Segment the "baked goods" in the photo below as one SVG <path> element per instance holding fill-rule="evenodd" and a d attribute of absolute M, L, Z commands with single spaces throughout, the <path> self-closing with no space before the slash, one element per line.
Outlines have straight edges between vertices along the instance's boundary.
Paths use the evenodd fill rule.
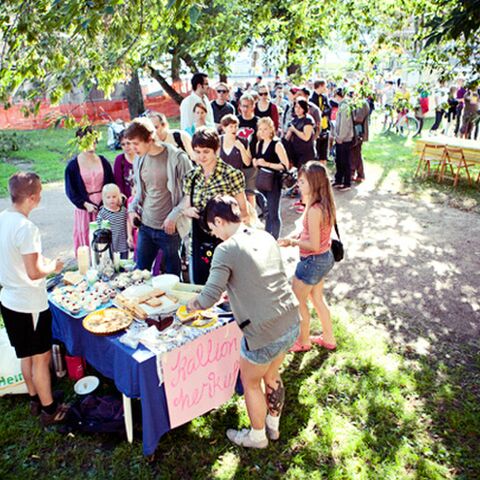
<path fill-rule="evenodd" d="M 139 285 L 143 283 L 151 278 L 151 272 L 147 270 L 138 270 L 138 269 L 131 272 L 127 272 L 121 273 L 115 278 L 110 282 L 111 286 L 116 289 L 121 291 L 133 285 Z"/>
<path fill-rule="evenodd" d="M 196 311 L 188 312 L 186 306 L 182 305 L 176 312 L 177 317 L 183 324 L 188 326 L 200 328 L 204 328 L 209 327 L 215 324 L 218 320 L 218 316 L 212 309 L 200 310 Z"/>
<path fill-rule="evenodd" d="M 75 285 L 79 284 L 83 281 L 84 277 L 77 271 L 78 272 L 73 271 L 69 271 L 64 273 L 63 278 L 63 282 L 67 285 Z"/>
<path fill-rule="evenodd" d="M 91 313 L 84 318 L 82 323 L 84 328 L 90 332 L 99 335 L 106 335 L 115 333 L 128 327 L 133 322 L 133 317 L 127 312 L 122 309 L 110 308 Z"/>
<path fill-rule="evenodd" d="M 136 300 L 126 298 L 123 294 L 118 294 L 115 298 L 114 302 L 118 306 L 125 310 L 135 317 L 144 320 L 148 318 L 148 314 L 141 308 Z"/>
<path fill-rule="evenodd" d="M 87 283 L 83 281 L 73 287 L 73 285 L 55 288 L 52 293 L 51 299 L 58 305 L 69 312 L 73 315 L 80 315 L 95 311 L 103 304 L 107 304 L 115 294 L 114 290 L 109 287 L 105 282 L 98 282 L 89 291 Z"/>

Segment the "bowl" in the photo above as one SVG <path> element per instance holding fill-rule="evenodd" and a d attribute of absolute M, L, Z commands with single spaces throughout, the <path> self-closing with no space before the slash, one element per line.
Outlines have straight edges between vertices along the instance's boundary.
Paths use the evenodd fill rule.
<path fill-rule="evenodd" d="M 163 274 L 152 278 L 152 283 L 153 287 L 166 291 L 170 290 L 174 287 L 180 282 L 180 278 L 176 275 L 172 274 Z"/>
<path fill-rule="evenodd" d="M 92 376 L 86 376 L 77 381 L 74 386 L 74 391 L 79 395 L 86 395 L 92 393 L 98 386 L 100 382 L 98 377 Z"/>

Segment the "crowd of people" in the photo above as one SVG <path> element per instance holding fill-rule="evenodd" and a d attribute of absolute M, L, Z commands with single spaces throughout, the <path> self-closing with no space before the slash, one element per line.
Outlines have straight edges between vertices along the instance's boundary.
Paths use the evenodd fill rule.
<path fill-rule="evenodd" d="M 436 82 L 431 85 L 419 84 L 413 91 L 409 91 L 405 84 L 400 81 L 387 80 L 384 84 L 377 84 L 376 89 L 376 94 L 379 106 L 383 106 L 386 112 L 386 116 L 393 111 L 400 115 L 410 108 L 418 122 L 418 129 L 414 136 L 422 135 L 425 117 L 430 114 L 434 118 L 434 122 L 429 130 L 428 135 L 442 134 L 467 139 L 478 139 L 480 122 L 480 87 L 460 77 L 454 82 L 449 83 L 443 80 Z"/>
<path fill-rule="evenodd" d="M 153 269 L 182 276 L 182 250 L 188 250 L 188 281 L 204 286 L 201 293 L 187 305 L 190 310 L 204 309 L 214 304 L 226 290 L 234 316 L 243 334 L 241 349 L 241 375 L 252 429 L 227 431 L 228 439 L 241 446 L 260 448 L 279 438 L 279 423 L 286 393 L 279 371 L 286 352 L 307 352 L 315 345 L 334 351 L 336 343 L 329 311 L 323 295 L 324 280 L 335 263 L 331 248 L 331 232 L 337 221 L 333 190 L 345 191 L 364 179 L 361 146 L 368 138 L 368 119 L 371 109 L 369 101 L 351 96 L 348 89 L 330 86 L 321 78 L 309 86 L 295 86 L 279 81 L 270 86 L 258 79 L 255 84 L 232 94 L 226 82 L 215 85 L 215 99 L 209 101 L 209 77 L 199 72 L 192 77 L 192 91 L 181 104 L 180 130 L 171 129 L 164 114 L 154 111 L 132 121 L 120 136 L 121 153 L 112 165 L 96 152 L 96 134 L 91 126 L 76 131 L 82 150 L 68 162 L 65 172 L 65 192 L 74 206 L 74 249 L 89 244 L 89 223 L 99 218 L 110 222 L 114 250 L 126 258 L 132 249 L 139 269 Z M 60 261 L 48 261 L 42 256 L 39 231 L 27 217 L 40 201 L 41 181 L 34 173 L 17 173 L 9 181 L 11 208 L 0 214 L 0 247 L 11 254 L 0 257 L 1 309 L 9 337 L 21 362 L 34 414 L 40 414 L 43 426 L 63 422 L 68 408 L 52 395 L 48 368 L 51 340 L 51 317 L 46 299 L 45 276 L 63 269 Z M 288 192 L 298 196 L 297 209 L 303 216 L 299 230 L 282 237 L 281 199 L 284 176 L 296 171 L 296 184 Z M 284 269 L 280 248 L 298 247 L 300 257 L 291 286 Z M 265 228 L 258 228 L 254 205 L 259 190 L 268 201 Z M 310 335 L 310 299 L 322 325 L 322 335 Z M 326 166 L 331 150 L 335 150 L 335 177 L 331 181 Z"/>

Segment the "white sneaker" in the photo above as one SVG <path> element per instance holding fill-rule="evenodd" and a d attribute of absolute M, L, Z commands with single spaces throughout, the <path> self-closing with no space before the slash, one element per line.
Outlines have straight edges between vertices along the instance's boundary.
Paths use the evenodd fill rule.
<path fill-rule="evenodd" d="M 268 425 L 266 425 L 266 435 L 269 439 L 274 441 L 279 439 L 280 435 L 280 434 L 279 430 L 275 430 L 268 427 Z"/>
<path fill-rule="evenodd" d="M 236 429 L 227 429 L 226 435 L 229 440 L 237 445 L 249 448 L 257 448 L 262 449 L 268 447 L 268 440 L 266 437 L 264 440 L 257 442 L 253 441 L 250 437 L 250 429 L 234 430 Z"/>

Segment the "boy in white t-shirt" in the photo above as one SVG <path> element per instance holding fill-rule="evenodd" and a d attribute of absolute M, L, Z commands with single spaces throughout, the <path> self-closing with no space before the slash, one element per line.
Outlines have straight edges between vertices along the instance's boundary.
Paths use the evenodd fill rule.
<path fill-rule="evenodd" d="M 11 207 L 0 213 L 0 284 L 3 288 L 0 292 L 0 309 L 10 341 L 21 361 L 22 373 L 28 388 L 32 415 L 39 415 L 44 427 L 64 420 L 68 407 L 63 404 L 58 404 L 52 395 L 49 365 L 50 365 L 52 332 L 51 327 L 51 315 L 48 307 L 45 277 L 52 273 L 59 273 L 63 267 L 63 263 L 57 259 L 53 261 L 45 259 L 41 252 L 41 241 L 39 229 L 28 219 L 29 213 L 40 204 L 42 186 L 38 174 L 22 172 L 13 175 L 9 180 L 9 191 L 12 202 Z"/>

